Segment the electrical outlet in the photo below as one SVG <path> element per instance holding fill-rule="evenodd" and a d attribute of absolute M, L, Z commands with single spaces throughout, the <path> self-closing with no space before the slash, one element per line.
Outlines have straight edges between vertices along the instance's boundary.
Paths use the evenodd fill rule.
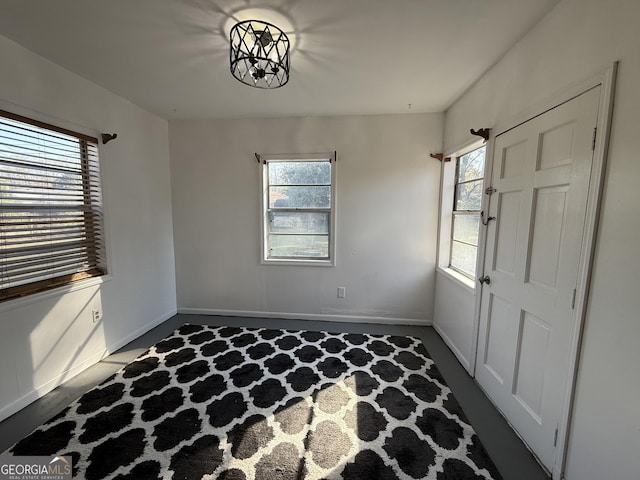
<path fill-rule="evenodd" d="M 94 324 L 99 322 L 102 318 L 102 313 L 100 309 L 99 308 L 95 308 L 93 309 L 92 310 L 92 319 Z"/>
<path fill-rule="evenodd" d="M 337 297 L 340 298 L 345 298 L 346 296 L 346 288 L 344 287 L 338 287 L 337 292 Z"/>

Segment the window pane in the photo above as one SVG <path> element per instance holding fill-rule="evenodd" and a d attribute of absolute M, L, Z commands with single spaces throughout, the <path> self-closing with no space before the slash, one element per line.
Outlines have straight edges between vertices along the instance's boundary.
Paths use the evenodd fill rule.
<path fill-rule="evenodd" d="M 474 210 L 479 211 L 481 207 L 483 179 L 457 185 L 456 188 L 456 193 L 455 210 Z"/>
<path fill-rule="evenodd" d="M 269 233 L 314 233 L 329 234 L 329 213 L 317 212 L 283 212 L 273 211 L 269 213 Z"/>
<path fill-rule="evenodd" d="M 269 208 L 330 208 L 331 186 L 284 186 L 280 187 L 269 187 Z"/>
<path fill-rule="evenodd" d="M 283 257 L 304 258 L 328 258 L 328 236 L 324 235 L 269 235 L 269 258 Z"/>
<path fill-rule="evenodd" d="M 454 215 L 453 228 L 453 239 L 459 241 L 477 246 L 478 242 L 479 222 L 479 215 L 475 214 L 470 215 Z"/>
<path fill-rule="evenodd" d="M 477 247 L 470 246 L 456 241 L 452 241 L 451 262 L 451 266 L 456 268 L 472 277 L 475 276 L 475 267 L 476 263 Z"/>
<path fill-rule="evenodd" d="M 458 172 L 458 182 L 463 182 L 483 178 L 484 172 L 485 153 L 486 147 L 482 147 L 459 157 Z"/>
<path fill-rule="evenodd" d="M 331 165 L 328 161 L 316 162 L 302 162 L 268 162 L 269 176 L 269 185 L 331 185 Z"/>

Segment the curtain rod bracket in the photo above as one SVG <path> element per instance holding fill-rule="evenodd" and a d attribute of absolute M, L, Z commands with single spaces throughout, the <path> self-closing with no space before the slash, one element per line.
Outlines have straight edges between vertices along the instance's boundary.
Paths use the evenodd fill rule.
<path fill-rule="evenodd" d="M 107 144 L 108 142 L 117 138 L 117 134 L 110 134 L 102 133 L 101 136 L 102 142 L 103 144 Z"/>
<path fill-rule="evenodd" d="M 479 136 L 483 138 L 485 143 L 488 141 L 490 135 L 491 129 L 489 128 L 482 128 L 477 130 L 471 129 L 470 128 L 470 133 L 473 135 Z"/>
<path fill-rule="evenodd" d="M 445 157 L 444 158 L 443 153 L 437 153 L 435 154 L 430 154 L 430 157 L 438 160 L 441 162 L 447 162 L 451 161 L 451 157 Z"/>

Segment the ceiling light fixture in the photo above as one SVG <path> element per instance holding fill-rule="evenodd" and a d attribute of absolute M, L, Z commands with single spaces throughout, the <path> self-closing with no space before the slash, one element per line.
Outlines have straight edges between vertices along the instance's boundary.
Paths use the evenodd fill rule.
<path fill-rule="evenodd" d="M 290 43 L 286 34 L 279 28 L 269 22 L 254 20 L 246 20 L 238 23 L 230 29 L 230 70 L 233 76 L 244 84 L 257 88 L 270 89 L 281 87 L 288 82 L 290 67 Z"/>

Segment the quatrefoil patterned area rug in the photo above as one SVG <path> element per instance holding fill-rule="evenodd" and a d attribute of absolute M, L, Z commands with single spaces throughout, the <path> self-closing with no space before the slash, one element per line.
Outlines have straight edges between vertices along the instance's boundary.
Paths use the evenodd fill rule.
<path fill-rule="evenodd" d="M 192 325 L 186 324 L 85 395 L 6 452 L 13 455 L 69 455 L 73 460 L 73 476 L 90 480 L 109 478 L 138 480 L 157 479 L 295 480 L 302 479 L 435 479 L 497 479 L 501 478 L 421 341 L 410 337 Z"/>

